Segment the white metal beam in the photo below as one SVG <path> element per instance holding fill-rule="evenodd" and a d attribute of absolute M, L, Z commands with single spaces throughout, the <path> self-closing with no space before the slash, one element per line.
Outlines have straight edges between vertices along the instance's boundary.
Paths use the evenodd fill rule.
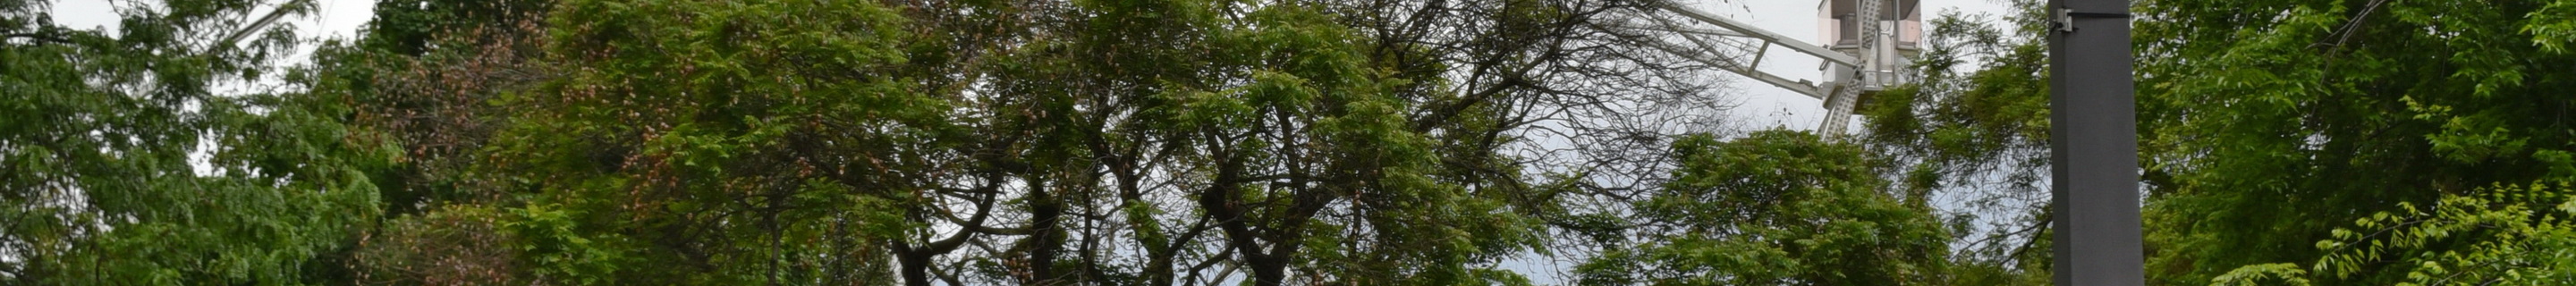
<path fill-rule="evenodd" d="M 1669 53 L 1680 56 L 1685 59 L 1715 67 L 1719 69 L 1744 76 L 1807 96 L 1819 99 L 1826 99 L 1828 94 L 1826 89 L 1809 83 L 1778 76 L 1756 70 L 1749 66 L 1738 64 L 1731 60 L 1713 57 L 1705 53 L 1699 53 L 1691 52 L 1686 48 L 1658 40 L 1651 40 L 1644 43 L 1651 47 Z"/>
<path fill-rule="evenodd" d="M 1779 45 L 1832 62 L 1848 66 L 1858 66 L 1862 64 L 1861 60 L 1853 56 L 1815 45 L 1795 40 L 1769 31 L 1756 28 L 1749 24 L 1734 21 L 1692 8 L 1676 1 L 1666 0 L 1654 2 L 1659 8 L 1732 31 L 1744 34 L 1748 37 L 1762 40 L 1769 44 Z"/>

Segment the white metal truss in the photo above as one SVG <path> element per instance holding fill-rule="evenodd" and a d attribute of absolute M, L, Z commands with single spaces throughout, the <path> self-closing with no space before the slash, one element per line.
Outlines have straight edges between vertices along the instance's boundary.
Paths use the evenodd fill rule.
<path fill-rule="evenodd" d="M 1908 77 L 1894 69 L 1897 46 L 1881 39 L 1889 35 L 1881 28 L 1886 0 L 1857 0 L 1854 11 L 1859 33 L 1857 47 L 1842 46 L 1842 51 L 1793 39 L 1740 22 L 1696 9 L 1675 0 L 1659 0 L 1654 3 L 1661 9 L 1716 29 L 1697 28 L 1660 17 L 1641 17 L 1653 22 L 1632 28 L 1673 33 L 1682 43 L 1660 40 L 1649 40 L 1644 43 L 1649 47 L 1823 101 L 1827 114 L 1818 127 L 1819 133 L 1838 138 L 1847 132 L 1848 121 L 1864 92 L 1880 90 L 1888 86 L 1909 82 Z M 1827 66 L 1826 83 L 1819 84 L 1780 76 L 1756 69 L 1774 46 L 1822 59 Z M 1750 45 L 1727 46 L 1744 40 L 1752 40 Z"/>
<path fill-rule="evenodd" d="M 1867 83 L 1879 80 L 1879 74 L 1871 73 L 1881 67 L 1882 53 L 1879 48 L 1882 44 L 1880 26 L 1880 2 L 1885 0 L 1858 0 L 1858 4 L 1855 8 L 1861 33 L 1860 38 L 1861 64 L 1851 70 L 1851 79 L 1838 79 L 1842 87 L 1826 99 L 1825 106 L 1827 113 L 1817 131 L 1830 137 L 1838 137 L 1847 132 L 1847 122 L 1856 107 L 1862 87 Z M 1867 87 L 1883 88 L 1883 85 Z M 1836 74 L 1842 76 L 1847 74 Z"/>

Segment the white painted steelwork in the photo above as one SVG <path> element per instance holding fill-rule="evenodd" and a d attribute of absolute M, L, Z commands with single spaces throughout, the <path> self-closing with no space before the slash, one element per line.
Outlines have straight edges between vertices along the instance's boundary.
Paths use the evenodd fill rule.
<path fill-rule="evenodd" d="M 1921 34 L 1920 0 L 1825 0 L 1819 3 L 1820 27 L 1826 45 L 1817 45 L 1791 39 L 1772 32 L 1696 9 L 1672 0 L 1657 1 L 1659 8 L 1717 29 L 1698 28 L 1657 17 L 1645 17 L 1655 22 L 1638 29 L 1671 32 L 1687 44 L 1655 40 L 1646 41 L 1647 46 L 1811 97 L 1823 100 L 1827 114 L 1818 127 L 1819 133 L 1836 138 L 1848 132 L 1847 122 L 1859 102 L 1890 86 L 1913 83 L 1915 79 L 1906 69 L 1911 57 L 1919 54 Z M 1756 69 L 1773 45 L 1825 60 L 1826 83 L 1819 84 L 1776 75 Z M 1755 41 L 1753 46 L 1725 46 L 1711 37 L 1750 39 Z M 1891 25 L 1896 29 L 1891 32 L 1883 28 Z"/>

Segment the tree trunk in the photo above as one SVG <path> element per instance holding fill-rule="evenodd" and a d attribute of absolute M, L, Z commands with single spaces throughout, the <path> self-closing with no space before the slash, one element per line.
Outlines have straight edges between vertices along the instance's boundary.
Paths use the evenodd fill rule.
<path fill-rule="evenodd" d="M 1253 281 L 1255 286 L 1279 286 L 1284 284 L 1286 259 L 1263 254 L 1259 259 L 1249 259 L 1248 265 L 1253 274 Z"/>
<path fill-rule="evenodd" d="M 1030 180 L 1031 200 L 1032 205 L 1031 216 L 1031 236 L 1029 240 L 1031 252 L 1028 260 L 1031 276 L 1027 281 L 1029 285 L 1058 285 L 1054 262 L 1062 247 L 1062 230 L 1057 226 L 1063 211 L 1062 201 L 1046 190 L 1042 180 Z"/>
<path fill-rule="evenodd" d="M 900 264 L 901 274 L 907 286 L 928 286 L 932 285 L 927 268 L 931 256 L 929 252 L 899 246 L 898 257 Z"/>

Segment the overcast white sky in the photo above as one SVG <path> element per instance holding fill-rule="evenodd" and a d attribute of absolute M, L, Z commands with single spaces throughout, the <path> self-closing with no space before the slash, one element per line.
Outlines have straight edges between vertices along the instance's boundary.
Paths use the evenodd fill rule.
<path fill-rule="evenodd" d="M 1821 0 L 1676 0 L 1692 4 L 1703 10 L 1755 25 L 1759 28 L 1804 41 L 1817 42 L 1819 32 L 1817 12 Z M 1742 106 L 1730 112 L 1733 118 L 1748 128 L 1761 129 L 1777 126 L 1791 129 L 1812 130 L 1824 113 L 1819 100 L 1792 92 L 1738 78 L 1730 78 L 1735 87 L 1744 88 Z M 320 11 L 308 17 L 292 19 L 279 24 L 290 24 L 297 28 L 300 36 L 347 39 L 372 16 L 375 0 L 317 0 Z M 105 0 L 64 0 L 53 3 L 56 23 L 75 28 L 100 28 L 115 30 L 118 21 L 113 4 Z M 1824 82 L 1818 66 L 1821 60 L 1782 50 L 1772 55 L 1757 69 L 1790 78 Z M 1973 13 L 2002 14 L 2006 6 L 1998 0 L 1925 0 L 1923 13 L 1927 19 L 1952 10 Z M 1558 270 L 1569 269 L 1572 265 L 1549 262 L 1543 257 L 1506 262 L 1504 267 L 1520 271 L 1542 285 L 1564 283 L 1557 275 Z M 306 56 L 291 56 L 289 60 L 299 64 Z"/>

